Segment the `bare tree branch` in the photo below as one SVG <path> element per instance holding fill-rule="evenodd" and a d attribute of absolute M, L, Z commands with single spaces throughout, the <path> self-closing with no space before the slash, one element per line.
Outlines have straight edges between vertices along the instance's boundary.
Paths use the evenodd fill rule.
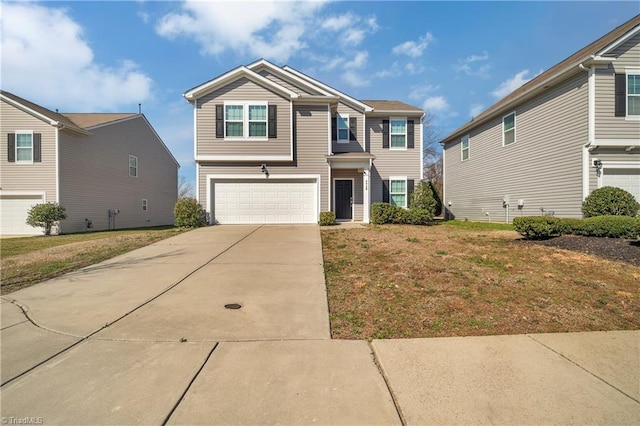
<path fill-rule="evenodd" d="M 195 197 L 194 182 L 189 180 L 184 176 L 180 175 L 178 183 L 178 198 Z"/>

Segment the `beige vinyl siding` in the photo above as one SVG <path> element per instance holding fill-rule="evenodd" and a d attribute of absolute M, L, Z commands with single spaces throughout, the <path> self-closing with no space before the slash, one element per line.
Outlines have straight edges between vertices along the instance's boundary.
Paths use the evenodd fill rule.
<path fill-rule="evenodd" d="M 502 122 L 501 117 L 470 133 L 470 157 L 465 162 L 461 161 L 459 140 L 446 146 L 445 153 L 445 203 L 452 202 L 450 210 L 457 219 L 504 221 L 507 216 L 502 204 L 503 196 L 509 196 L 509 219 L 522 215 L 540 215 L 542 210 L 555 212 L 556 217 L 581 217 L 582 189 L 582 147 L 587 141 L 587 73 L 582 73 L 546 92 L 516 109 L 516 142 L 505 147 L 502 146 Z M 524 209 L 517 209 L 518 199 L 524 199 Z"/>
<path fill-rule="evenodd" d="M 108 209 L 116 208 L 120 210 L 115 220 L 116 229 L 174 224 L 173 208 L 177 198 L 177 165 L 162 143 L 156 136 L 143 117 L 138 117 L 88 130 L 92 135 L 84 136 L 65 131 L 60 132 L 60 172 L 61 201 L 67 208 L 68 218 L 61 223 L 63 232 L 79 232 L 84 230 L 85 218 L 91 220 L 95 230 L 106 230 L 109 225 Z M 129 155 L 137 156 L 138 160 L 138 177 L 129 177 Z M 148 199 L 148 211 L 142 211 L 142 199 Z"/>
<path fill-rule="evenodd" d="M 414 144 L 415 148 L 404 150 L 391 150 L 387 148 L 382 148 L 383 134 L 382 120 L 388 118 L 371 117 L 367 117 L 366 122 L 366 143 L 371 154 L 375 155 L 370 177 L 370 185 L 371 203 L 380 202 L 383 200 L 383 192 L 382 181 L 389 179 L 390 176 L 406 176 L 408 180 L 414 180 L 417 185 L 421 176 L 421 166 L 422 126 L 420 117 L 408 117 L 407 120 L 414 120 L 414 125 L 415 139 Z"/>
<path fill-rule="evenodd" d="M 590 192 L 598 188 L 598 183 L 596 170 L 593 166 L 593 161 L 597 159 L 605 163 L 617 162 L 632 163 L 636 163 L 640 162 L 640 151 L 635 150 L 627 151 L 623 148 L 614 148 L 602 149 L 600 148 L 591 153 L 590 157 L 589 188 Z"/>
<path fill-rule="evenodd" d="M 597 69 L 595 76 L 596 80 L 595 101 L 595 135 L 596 139 L 640 139 L 640 120 L 630 120 L 623 117 L 616 117 L 614 113 L 615 101 L 614 97 L 615 79 L 613 70 L 609 68 L 607 69 Z"/>
<path fill-rule="evenodd" d="M 335 140 L 332 141 L 332 149 L 334 153 L 349 152 L 365 152 L 365 139 L 363 136 L 363 125 L 364 115 L 360 112 L 342 103 L 339 103 L 337 109 L 338 113 L 349 115 L 349 119 L 354 118 L 357 120 L 357 125 L 356 140 L 348 143 L 339 143 Z M 332 116 L 332 120 L 336 120 L 336 116 Z"/>
<path fill-rule="evenodd" d="M 210 93 L 197 100 L 197 155 L 290 155 L 291 149 L 291 103 L 277 94 L 245 78 L 241 78 L 224 87 Z M 247 140 L 226 141 L 221 138 L 216 138 L 216 105 L 226 101 L 236 101 L 240 102 L 253 101 L 267 102 L 271 105 L 277 105 L 277 138 L 263 142 Z"/>
<path fill-rule="evenodd" d="M 4 191 L 41 191 L 46 193 L 45 202 L 57 202 L 56 196 L 56 148 L 55 144 L 56 128 L 24 111 L 1 100 L 0 105 L 0 135 L 2 139 L 0 145 L 0 188 Z M 18 130 L 30 130 L 41 135 L 41 162 L 30 164 L 8 163 L 8 133 L 14 133 Z"/>
<path fill-rule="evenodd" d="M 293 164 L 271 163 L 265 161 L 270 175 L 285 175 L 289 174 L 308 175 L 317 175 L 321 176 L 320 189 L 320 204 L 319 211 L 325 211 L 329 208 L 328 171 L 328 166 L 325 156 L 327 152 L 327 143 L 329 136 L 327 127 L 328 113 L 326 105 L 312 106 L 305 105 L 294 107 L 297 132 L 295 137 L 296 153 Z M 209 211 L 210 194 L 206 194 L 206 176 L 210 174 L 222 175 L 241 174 L 262 176 L 259 163 L 247 164 L 219 163 L 214 164 L 206 162 L 200 162 L 198 181 L 199 202 Z"/>
<path fill-rule="evenodd" d="M 285 80 L 276 75 L 272 73 L 267 69 L 263 67 L 259 67 L 257 73 L 273 82 L 290 90 L 296 93 L 301 93 L 306 94 L 317 95 L 319 92 L 308 90 L 307 88 L 292 83 L 287 80 Z"/>
<path fill-rule="evenodd" d="M 640 67 L 640 34 L 637 34 L 631 37 L 611 52 L 610 55 L 617 57 L 613 64 L 615 71 L 623 73 L 625 67 L 632 67 L 636 68 Z"/>
<path fill-rule="evenodd" d="M 353 191 L 354 215 L 353 220 L 358 221 L 363 221 L 363 206 L 364 202 L 363 191 L 363 178 L 362 173 L 358 173 L 356 170 L 338 169 L 333 169 L 331 177 L 332 193 L 333 195 L 333 181 L 336 179 L 353 179 Z M 332 199 L 332 211 L 335 211 Z"/>

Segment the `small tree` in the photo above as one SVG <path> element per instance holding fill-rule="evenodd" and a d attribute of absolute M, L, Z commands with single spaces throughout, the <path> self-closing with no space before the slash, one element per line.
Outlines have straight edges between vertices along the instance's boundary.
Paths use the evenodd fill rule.
<path fill-rule="evenodd" d="M 419 209 L 424 210 L 429 213 L 430 216 L 433 217 L 435 213 L 437 203 L 432 190 L 430 182 L 425 181 L 421 181 L 415 188 L 411 196 L 410 203 L 409 205 L 410 209 Z"/>
<path fill-rule="evenodd" d="M 65 207 L 56 203 L 35 204 L 29 211 L 26 223 L 33 227 L 40 227 L 44 228 L 44 234 L 47 236 L 51 235 L 52 226 L 58 222 L 58 221 L 66 219 L 66 211 Z"/>
<path fill-rule="evenodd" d="M 206 224 L 205 217 L 205 213 L 203 207 L 199 204 L 197 200 L 193 198 L 184 197 L 179 199 L 174 206 L 175 226 L 191 228 L 201 227 Z"/>

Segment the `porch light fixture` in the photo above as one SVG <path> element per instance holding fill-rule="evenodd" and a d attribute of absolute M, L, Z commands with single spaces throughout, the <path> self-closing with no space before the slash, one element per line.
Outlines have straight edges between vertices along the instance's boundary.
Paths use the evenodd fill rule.
<path fill-rule="evenodd" d="M 602 161 L 600 160 L 594 160 L 593 164 L 596 169 L 596 173 L 598 177 L 601 175 L 602 165 Z"/>
<path fill-rule="evenodd" d="M 261 172 L 265 174 L 266 178 L 267 177 L 269 176 L 269 172 L 268 172 L 266 164 L 262 164 L 261 167 Z"/>

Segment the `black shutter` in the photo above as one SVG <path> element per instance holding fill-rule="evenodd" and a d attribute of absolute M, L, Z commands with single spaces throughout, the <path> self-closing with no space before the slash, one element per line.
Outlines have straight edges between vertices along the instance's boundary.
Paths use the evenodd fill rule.
<path fill-rule="evenodd" d="M 349 120 L 350 135 L 349 140 L 352 141 L 357 141 L 357 118 L 355 117 L 350 117 Z"/>
<path fill-rule="evenodd" d="M 215 120 L 216 124 L 216 138 L 224 138 L 224 109 L 223 105 L 219 104 L 215 106 L 216 114 Z"/>
<path fill-rule="evenodd" d="M 41 134 L 39 133 L 34 133 L 33 136 L 33 161 L 36 162 L 41 162 Z"/>
<path fill-rule="evenodd" d="M 615 117 L 622 117 L 626 116 L 626 74 L 615 74 Z"/>
<path fill-rule="evenodd" d="M 385 203 L 389 203 L 389 181 L 388 179 L 386 180 L 382 180 L 382 189 L 383 193 L 382 196 L 382 201 Z"/>
<path fill-rule="evenodd" d="M 15 133 L 8 133 L 8 162 L 15 162 L 15 140 L 16 138 Z"/>
<path fill-rule="evenodd" d="M 336 116 L 331 118 L 331 133 L 332 141 L 337 141 L 337 121 L 338 117 Z"/>
<path fill-rule="evenodd" d="M 389 137 L 390 139 L 389 132 L 389 120 L 384 120 L 382 121 L 383 127 L 383 148 L 389 148 Z"/>
<path fill-rule="evenodd" d="M 408 120 L 407 123 L 407 148 L 409 149 L 413 149 L 415 145 L 414 140 L 415 139 L 414 134 L 414 121 L 412 120 Z"/>
<path fill-rule="evenodd" d="M 268 138 L 277 138 L 277 105 L 269 105 L 268 108 L 269 117 L 268 118 Z"/>
<path fill-rule="evenodd" d="M 410 207 L 411 201 L 411 196 L 414 191 L 415 181 L 413 180 L 407 180 L 407 207 Z"/>

